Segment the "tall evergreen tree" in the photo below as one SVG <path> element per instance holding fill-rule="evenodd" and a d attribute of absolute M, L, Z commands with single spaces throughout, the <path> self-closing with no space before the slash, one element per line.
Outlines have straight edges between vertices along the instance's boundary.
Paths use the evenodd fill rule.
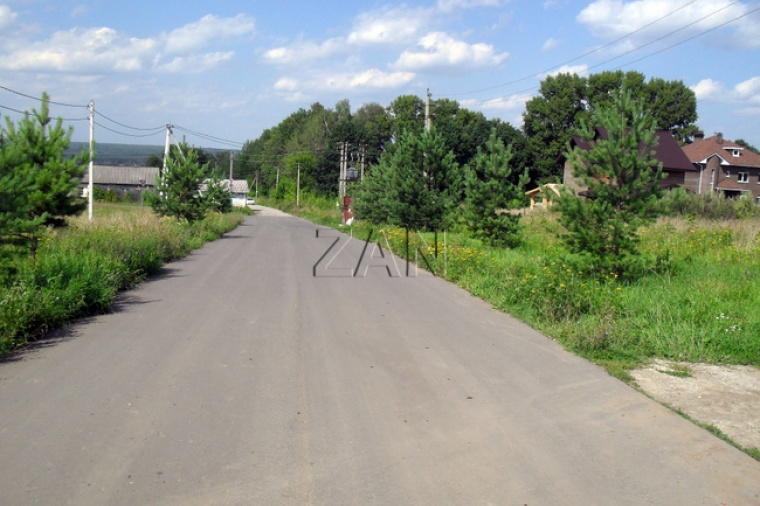
<path fill-rule="evenodd" d="M 479 148 L 474 160 L 473 167 L 467 171 L 465 192 L 466 214 L 469 227 L 476 235 L 492 245 L 499 247 L 515 247 L 519 241 L 519 215 L 507 212 L 512 208 L 520 207 L 525 198 L 524 188 L 529 179 L 526 169 L 519 178 L 517 184 L 513 183 L 512 152 L 511 146 L 505 147 L 494 128 L 484 150 Z"/>
<path fill-rule="evenodd" d="M 173 148 L 173 155 L 167 159 L 167 167 L 158 178 L 156 184 L 157 194 L 150 194 L 149 203 L 157 214 L 191 222 L 203 219 L 207 209 L 206 200 L 201 197 L 199 189 L 207 173 L 208 166 L 199 164 L 197 151 L 185 145 Z"/>
<path fill-rule="evenodd" d="M 88 160 L 84 153 L 78 157 L 66 158 L 64 154 L 70 143 L 72 128 L 64 129 L 60 118 L 53 123 L 49 115 L 49 97 L 43 93 L 40 111 L 25 115 L 16 127 L 8 118 L 1 136 L 0 173 L 0 234 L 4 242 L 22 243 L 29 247 L 31 256 L 35 256 L 39 241 L 48 226 L 64 226 L 66 217 L 81 213 L 86 207 L 86 201 L 77 195 L 77 189 Z"/>
<path fill-rule="evenodd" d="M 565 190 L 558 201 L 559 220 L 566 230 L 562 237 L 572 252 L 582 255 L 586 266 L 596 272 L 630 276 L 634 274 L 639 259 L 637 229 L 658 217 L 657 201 L 662 191 L 658 185 L 663 178 L 662 165 L 655 159 L 654 148 L 658 140 L 652 116 L 644 110 L 642 103 L 634 100 L 630 92 L 623 90 L 617 94 L 611 107 L 596 109 L 590 122 L 583 122 L 578 132 L 592 148 L 588 151 L 576 146 L 567 156 L 573 168 L 573 173 L 588 189 L 584 197 Z M 606 132 L 606 138 L 596 138 L 596 127 L 602 127 Z"/>
<path fill-rule="evenodd" d="M 443 138 L 433 128 L 416 135 L 411 132 L 404 133 L 401 138 L 393 154 L 395 169 L 392 178 L 396 198 L 391 202 L 390 215 L 392 222 L 411 230 L 439 230 L 448 226 L 454 209 L 461 199 L 462 183 L 461 173 L 453 153 L 446 148 Z"/>

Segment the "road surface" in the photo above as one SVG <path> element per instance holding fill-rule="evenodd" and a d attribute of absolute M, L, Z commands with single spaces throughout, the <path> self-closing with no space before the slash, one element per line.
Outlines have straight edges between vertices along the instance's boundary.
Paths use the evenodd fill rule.
<path fill-rule="evenodd" d="M 0 505 L 455 505 L 760 505 L 760 464 L 507 315 L 497 312 L 453 285 L 421 272 L 414 278 L 369 248 L 362 258 L 362 241 L 341 240 L 325 255 L 337 235 L 290 216 L 263 213 L 184 260 L 168 265 L 161 275 L 124 294 L 113 313 L 76 323 L 64 332 L 0 364 Z"/>

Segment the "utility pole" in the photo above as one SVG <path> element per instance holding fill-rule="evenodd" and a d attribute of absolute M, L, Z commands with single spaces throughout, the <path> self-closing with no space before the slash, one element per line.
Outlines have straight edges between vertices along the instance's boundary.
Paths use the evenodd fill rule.
<path fill-rule="evenodd" d="M 233 177 L 234 155 L 234 150 L 231 150 L 230 153 L 229 179 L 229 181 L 228 190 L 230 194 L 231 199 L 232 198 L 233 192 Z"/>
<path fill-rule="evenodd" d="M 300 174 L 301 164 L 299 161 L 297 164 L 297 184 L 296 203 L 297 207 L 300 207 Z"/>
<path fill-rule="evenodd" d="M 166 127 L 166 132 L 164 152 L 164 156 L 162 169 L 160 175 L 160 179 L 162 183 L 166 181 L 166 174 L 168 165 L 168 161 L 170 145 L 172 133 L 172 124 L 167 122 Z M 163 192 L 159 194 L 163 196 Z"/>
<path fill-rule="evenodd" d="M 432 96 L 428 88 L 426 95 L 425 117 L 424 122 L 425 126 L 425 130 L 430 131 L 432 124 L 432 119 L 430 114 L 430 110 L 431 98 Z"/>
<path fill-rule="evenodd" d="M 341 156 L 340 164 L 339 187 L 339 205 L 343 206 L 343 199 L 345 195 L 346 189 L 347 160 L 348 142 L 340 142 Z"/>
<path fill-rule="evenodd" d="M 89 174 L 88 191 L 88 218 L 90 222 L 93 220 L 94 182 L 94 125 L 94 102 L 92 99 L 89 104 L 90 139 L 89 140 L 89 169 L 88 176 Z"/>

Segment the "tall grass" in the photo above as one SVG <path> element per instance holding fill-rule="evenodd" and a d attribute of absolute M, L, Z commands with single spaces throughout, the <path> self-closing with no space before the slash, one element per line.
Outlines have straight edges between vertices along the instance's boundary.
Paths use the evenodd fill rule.
<path fill-rule="evenodd" d="M 135 206 L 99 203 L 92 223 L 84 216 L 72 219 L 67 229 L 50 232 L 38 252 L 35 260 L 23 259 L 16 262 L 14 275 L 0 289 L 0 356 L 13 348 L 64 324 L 75 317 L 109 311 L 117 291 L 134 285 L 150 275 L 158 272 L 165 263 L 183 257 L 206 242 L 217 238 L 240 223 L 244 215 L 237 213 L 224 215 L 212 213 L 204 220 L 189 226 L 170 219 L 156 217 L 149 208 Z"/>

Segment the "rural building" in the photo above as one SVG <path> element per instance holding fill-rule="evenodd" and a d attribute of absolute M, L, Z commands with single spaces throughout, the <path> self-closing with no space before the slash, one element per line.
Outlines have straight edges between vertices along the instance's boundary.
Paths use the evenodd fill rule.
<path fill-rule="evenodd" d="M 661 182 L 660 186 L 667 189 L 682 187 L 687 190 L 696 192 L 698 177 L 698 170 L 691 162 L 670 132 L 665 130 L 657 130 L 658 144 L 654 149 L 656 160 L 662 164 L 662 169 L 666 176 Z M 573 175 L 573 168 L 569 161 L 564 156 L 559 160 L 564 164 L 563 182 L 568 189 L 581 193 L 586 190 L 582 182 L 577 180 Z M 574 136 L 569 143 L 572 150 L 576 147 L 585 150 L 591 150 L 592 146 L 580 136 Z M 607 139 L 607 131 L 597 127 L 594 140 Z"/>
<path fill-rule="evenodd" d="M 724 139 L 723 135 L 719 133 L 711 137 L 705 138 L 701 136 L 695 138 L 694 142 L 683 147 L 683 151 L 696 169 L 696 173 L 693 183 L 695 193 L 706 194 L 716 192 L 721 193 L 728 198 L 747 198 L 760 205 L 760 155 L 734 142 Z"/>
<path fill-rule="evenodd" d="M 250 189 L 247 180 L 237 180 L 233 179 L 231 186 L 229 178 L 218 181 L 222 186 L 231 193 L 232 205 L 235 206 L 243 207 L 247 205 L 247 200 Z M 200 187 L 201 195 L 205 192 L 207 188 L 208 178 Z"/>
<path fill-rule="evenodd" d="M 552 183 L 543 185 L 527 192 L 526 193 L 530 200 L 530 210 L 534 210 L 537 205 L 547 208 L 554 204 L 556 198 L 560 196 L 560 189 L 563 185 Z M 542 202 L 538 202 L 539 198 Z"/>
<path fill-rule="evenodd" d="M 119 197 L 123 198 L 127 195 L 134 200 L 138 200 L 142 191 L 147 190 L 153 190 L 160 170 L 159 168 L 142 166 L 125 166 L 103 165 L 93 164 L 93 186 L 106 191 L 110 190 L 116 193 Z M 89 180 L 89 170 L 85 170 L 80 187 L 82 191 L 82 196 L 88 196 Z"/>

